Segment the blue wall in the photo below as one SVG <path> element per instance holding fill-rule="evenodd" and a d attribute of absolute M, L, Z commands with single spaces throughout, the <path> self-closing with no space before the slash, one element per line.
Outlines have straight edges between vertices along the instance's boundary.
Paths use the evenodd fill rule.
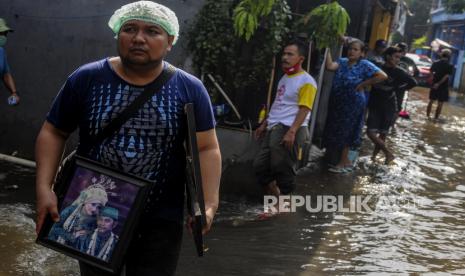
<path fill-rule="evenodd" d="M 459 14 L 449 14 L 442 8 L 431 13 L 431 21 L 433 25 L 432 29 L 433 39 L 437 38 L 450 43 L 454 48 L 451 62 L 455 67 L 455 73 L 450 83 L 455 89 L 459 88 L 461 79 L 463 63 L 463 59 L 465 47 L 465 13 Z M 434 53 L 432 59 L 436 58 L 438 57 Z"/>

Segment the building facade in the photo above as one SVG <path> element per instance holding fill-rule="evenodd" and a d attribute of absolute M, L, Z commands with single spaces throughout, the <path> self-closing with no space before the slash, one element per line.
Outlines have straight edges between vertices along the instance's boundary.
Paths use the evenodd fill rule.
<path fill-rule="evenodd" d="M 453 54 L 451 61 L 455 68 L 455 73 L 451 85 L 456 89 L 463 92 L 465 91 L 465 72 L 464 68 L 465 38 L 465 12 L 460 14 L 450 14 L 445 10 L 442 0 L 434 0 L 433 3 L 431 13 L 431 32 L 430 43 L 436 39 L 439 39 L 451 45 Z M 433 53 L 433 59 L 435 56 Z"/>

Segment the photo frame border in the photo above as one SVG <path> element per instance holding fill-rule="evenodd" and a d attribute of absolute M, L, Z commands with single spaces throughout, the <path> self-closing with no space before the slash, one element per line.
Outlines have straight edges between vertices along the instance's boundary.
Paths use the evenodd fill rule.
<path fill-rule="evenodd" d="M 133 185 L 136 185 L 139 189 L 122 228 L 118 243 L 115 248 L 109 261 L 107 262 L 66 245 L 54 241 L 47 238 L 54 223 L 49 213 L 45 218 L 44 223 L 36 239 L 36 243 L 78 260 L 99 268 L 112 273 L 116 273 L 121 270 L 125 254 L 131 241 L 132 235 L 136 227 L 143 210 L 144 204 L 147 199 L 151 182 L 145 179 L 107 167 L 95 161 L 76 155 L 75 160 L 72 161 L 71 168 L 72 173 L 64 176 L 62 181 L 54 185 L 53 189 L 57 197 L 58 203 L 58 210 L 62 209 L 64 200 L 69 189 L 77 168 L 79 167 L 92 170 L 98 173 L 104 174 Z"/>

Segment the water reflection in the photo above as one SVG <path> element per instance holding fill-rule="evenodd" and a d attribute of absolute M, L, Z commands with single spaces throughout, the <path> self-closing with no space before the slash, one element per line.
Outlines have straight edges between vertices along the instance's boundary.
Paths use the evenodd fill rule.
<path fill-rule="evenodd" d="M 391 143 L 395 143 L 395 151 L 398 157 L 394 166 L 373 165 L 368 157 L 362 158 L 359 174 L 363 175 L 354 186 L 353 194 L 360 192 L 369 194 L 398 196 L 416 204 L 401 205 L 394 211 L 388 207 L 384 213 L 382 206 L 377 206 L 377 212 L 370 214 L 340 214 L 334 217 L 332 225 L 326 229 L 327 238 L 315 251 L 308 264 L 304 265 L 305 271 L 300 275 L 308 275 L 329 273 L 349 275 L 354 274 L 417 274 L 443 272 L 465 274 L 465 253 L 461 249 L 465 244 L 463 237 L 465 227 L 463 209 L 465 205 L 463 189 L 464 175 L 463 166 L 465 161 L 463 153 L 465 133 L 463 129 L 465 123 L 463 119 L 464 111 L 452 106 L 449 111 L 457 115 L 446 119 L 447 123 L 426 121 L 423 117 L 424 103 L 416 100 L 412 117 L 412 121 L 402 121 Z"/>
<path fill-rule="evenodd" d="M 33 209 L 34 192 L 33 188 L 34 182 L 34 171 L 31 169 L 2 162 L 0 165 L 0 260 L 0 276 L 38 276 L 47 275 L 73 276 L 78 275 L 76 262 L 62 255 L 35 244 L 35 223 L 33 219 L 35 215 Z"/>
<path fill-rule="evenodd" d="M 77 267 L 74 261 L 62 255 L 46 249 L 34 243 L 35 233 L 35 223 L 31 217 L 32 213 L 32 205 L 19 203 L 8 205 L 0 204 L 0 258 L 3 262 L 0 262 L 0 275 L 4 276 L 29 275 L 65 275 L 69 276 L 76 275 Z"/>

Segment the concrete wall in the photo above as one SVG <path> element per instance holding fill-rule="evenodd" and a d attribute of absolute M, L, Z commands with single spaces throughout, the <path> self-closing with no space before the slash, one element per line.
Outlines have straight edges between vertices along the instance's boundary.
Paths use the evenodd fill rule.
<path fill-rule="evenodd" d="M 121 0 L 16 0 L 12 1 L 0 0 L 0 17 L 6 19 L 9 26 L 15 29 L 14 33 L 9 34 L 6 49 L 10 66 L 21 97 L 21 105 L 13 107 L 7 105 L 7 99 L 8 93 L 6 87 L 0 86 L 0 153 L 9 154 L 16 150 L 19 156 L 27 158 L 33 158 L 33 152 L 36 135 L 55 96 L 68 75 L 82 64 L 105 57 L 116 55 L 114 35 L 107 25 L 108 21 L 114 10 L 125 4 L 135 1 Z M 181 31 L 180 39 L 167 59 L 179 67 L 188 67 L 187 54 L 185 49 L 186 39 L 184 32 L 204 2 L 203 0 L 158 0 L 175 11 L 180 21 Z"/>

